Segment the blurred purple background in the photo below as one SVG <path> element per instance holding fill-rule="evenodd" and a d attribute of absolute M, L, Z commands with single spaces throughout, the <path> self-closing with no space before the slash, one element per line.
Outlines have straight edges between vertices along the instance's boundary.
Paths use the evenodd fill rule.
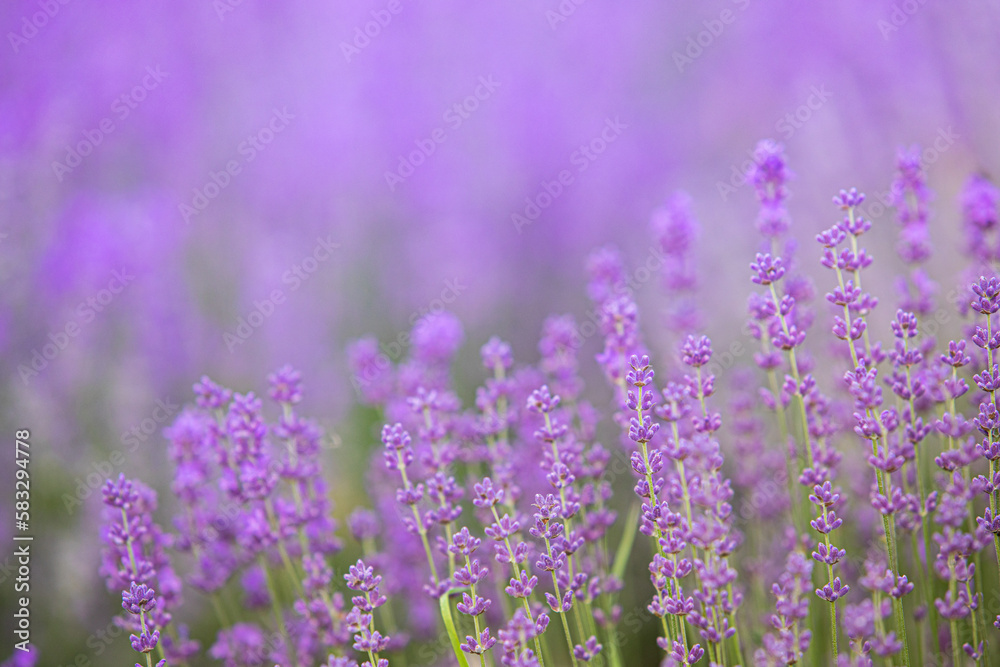
<path fill-rule="evenodd" d="M 350 340 L 370 332 L 389 344 L 423 312 L 446 305 L 466 323 L 466 359 L 494 332 L 513 342 L 516 356 L 533 362 L 541 322 L 549 312 L 585 312 L 583 259 L 594 246 L 614 241 L 636 263 L 650 253 L 649 215 L 676 189 L 688 190 L 702 224 L 703 297 L 718 311 L 715 336 L 738 336 L 755 236 L 753 194 L 737 177 L 758 138 L 770 136 L 785 143 L 793 170 L 794 233 L 805 242 L 832 221 L 831 195 L 841 187 L 858 186 L 875 202 L 891 181 L 897 146 L 918 143 L 932 151 L 925 165 L 938 198 L 931 227 L 936 277 L 947 283 L 959 245 L 957 194 L 971 171 L 1000 172 L 1000 5 L 997 1 L 812 3 L 737 1 L 672 4 L 575 2 L 437 3 L 432 7 L 404 0 L 355 2 L 94 2 L 6 2 L 0 14 L 5 36 L 0 71 L 0 337 L 4 433 L 28 424 L 46 454 L 39 464 L 69 483 L 156 411 L 157 401 L 186 402 L 193 382 L 204 372 L 232 387 L 251 388 L 284 361 L 303 368 L 308 390 L 305 410 L 334 425 L 354 400 L 342 350 Z M 164 461 L 158 437 L 149 437 L 125 467 L 146 477 Z M 869 210 L 882 243 L 891 249 L 894 214 Z"/>

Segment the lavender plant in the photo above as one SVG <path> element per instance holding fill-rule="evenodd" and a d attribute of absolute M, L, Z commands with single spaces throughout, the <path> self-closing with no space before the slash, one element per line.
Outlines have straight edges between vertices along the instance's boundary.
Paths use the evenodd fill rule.
<path fill-rule="evenodd" d="M 716 362 L 699 294 L 698 225 L 686 195 L 676 194 L 653 216 L 653 239 L 663 251 L 662 279 L 670 302 L 663 326 L 644 328 L 622 252 L 608 245 L 587 259 L 593 320 L 589 330 L 567 314 L 544 322 L 535 363 L 516 362 L 511 345 L 492 337 L 479 350 L 485 377 L 474 393 L 453 382 L 452 363 L 466 336 L 457 317 L 433 312 L 415 323 L 409 355 L 396 364 L 380 358 L 375 339 L 359 340 L 347 353 L 360 397 L 381 436 L 381 448 L 358 442 L 352 454 L 370 459 L 364 482 L 370 503 L 349 513 L 345 538 L 338 538 L 337 480 L 355 473 L 326 456 L 327 434 L 300 414 L 302 374 L 286 366 L 268 378 L 267 404 L 252 393 L 238 394 L 204 378 L 194 386 L 195 400 L 166 432 L 173 471 L 173 529 L 160 528 L 156 493 L 124 476 L 106 482 L 103 575 L 122 598 L 122 624 L 146 667 L 193 664 L 203 654 L 228 666 L 336 667 L 429 664 L 532 666 L 594 665 L 988 665 L 996 662 L 1000 605 L 1000 276 L 996 275 L 999 191 L 982 176 L 973 177 L 963 195 L 967 253 L 976 277 L 955 293 L 967 326 L 941 347 L 924 323 L 938 311 L 928 264 L 931 193 L 917 151 L 900 153 L 893 202 L 899 212 L 899 310 L 887 324 L 877 319 L 878 291 L 866 271 L 875 261 L 860 239 L 880 233 L 859 211 L 865 195 L 848 188 L 833 198 L 841 217 L 817 236 L 819 264 L 832 272 L 824 309 L 812 304 L 814 292 L 788 213 L 790 171 L 781 145 L 768 140 L 758 145 L 750 178 L 760 203 L 756 224 L 764 242 L 752 262 L 747 336 L 754 341 L 753 361 L 737 369 Z M 602 416 L 597 389 L 584 380 L 598 370 L 612 393 Z M 580 352 L 595 333 L 603 348 L 590 360 Z M 825 314 L 830 334 L 807 333 Z M 195 599 L 181 605 L 185 587 Z"/>

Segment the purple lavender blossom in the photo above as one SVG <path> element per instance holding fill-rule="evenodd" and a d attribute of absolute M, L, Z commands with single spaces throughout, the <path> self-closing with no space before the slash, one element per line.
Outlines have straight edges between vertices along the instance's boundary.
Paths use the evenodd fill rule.
<path fill-rule="evenodd" d="M 919 146 L 899 150 L 897 161 L 898 174 L 890 189 L 892 200 L 898 211 L 899 221 L 902 227 L 898 249 L 900 256 L 908 263 L 921 263 L 930 256 L 930 243 L 928 233 L 929 203 L 932 195 L 927 185 Z"/>
<path fill-rule="evenodd" d="M 170 546 L 170 540 L 153 521 L 152 515 L 156 508 L 156 495 L 151 490 L 126 478 L 122 473 L 116 481 L 108 480 L 102 490 L 104 504 L 110 509 L 108 526 L 104 535 L 106 543 L 101 571 L 106 578 L 108 587 L 122 589 L 122 608 L 131 615 L 125 626 L 133 631 L 130 640 L 133 650 L 146 655 L 147 666 L 153 664 L 149 654 L 156 650 L 161 658 L 157 665 L 164 664 L 163 649 L 159 644 L 161 630 L 167 627 L 173 618 L 169 610 L 180 603 L 174 584 L 175 578 L 166 554 L 166 548 Z M 172 594 L 158 598 L 151 585 L 161 581 L 165 582 Z"/>
<path fill-rule="evenodd" d="M 27 650 L 15 649 L 14 653 L 6 660 L 2 663 L 0 663 L 0 667 L 35 667 L 39 657 L 39 650 L 33 645 L 29 645 Z"/>
<path fill-rule="evenodd" d="M 807 333 L 825 314 L 813 307 L 814 289 L 794 256 L 796 245 L 788 206 L 790 173 L 781 144 L 759 143 L 749 178 L 760 204 L 756 223 L 765 243 L 751 264 L 751 362 L 741 344 L 725 348 L 698 330 L 710 309 L 695 297 L 700 275 L 692 251 L 699 233 L 689 200 L 678 194 L 653 219 L 665 262 L 663 282 L 672 303 L 666 344 L 675 348 L 664 371 L 654 370 L 640 321 L 643 281 L 628 272 L 625 254 L 609 246 L 592 253 L 587 262 L 593 323 L 565 315 L 544 320 L 535 361 L 515 359 L 512 346 L 499 337 L 482 337 L 479 387 L 453 367 L 467 334 L 456 316 L 436 309 L 414 318 L 409 353 L 387 354 L 373 338 L 357 342 L 349 354 L 365 426 L 382 422 L 381 440 L 362 479 L 372 507 L 346 512 L 348 541 L 341 544 L 328 481 L 331 470 L 340 483 L 356 471 L 335 469 L 327 459 L 366 455 L 363 441 L 349 451 L 326 445 L 342 441 L 299 413 L 304 401 L 301 373 L 286 365 L 268 377 L 265 394 L 230 391 L 204 376 L 194 387 L 194 400 L 166 431 L 176 511 L 171 534 L 155 523 L 156 494 L 121 475 L 105 484 L 102 575 L 121 596 L 131 646 L 151 665 L 197 661 L 203 652 L 186 626 L 174 623 L 185 584 L 197 589 L 218 619 L 218 632 L 206 654 L 226 665 L 386 666 L 446 642 L 460 665 L 630 664 L 637 652 L 623 641 L 637 617 L 624 611 L 620 591 L 647 575 L 652 590 L 636 613 L 652 616 L 664 664 L 799 664 L 874 665 L 969 659 L 981 664 L 991 653 L 987 603 L 995 571 L 990 551 L 1000 551 L 1000 328 L 1000 282 L 988 268 L 993 259 L 983 250 L 965 309 L 975 321 L 940 348 L 935 339 L 935 281 L 915 268 L 927 264 L 930 189 L 918 154 L 901 155 L 894 199 L 904 225 L 900 250 L 909 272 L 909 285 L 893 318 L 877 319 L 876 273 L 861 236 L 880 234 L 863 215 L 864 194 L 846 189 L 833 198 L 841 219 L 817 236 L 821 264 L 830 270 L 828 340 Z M 967 234 L 986 241 L 996 230 L 996 189 L 979 179 L 965 193 Z M 599 395 L 583 381 L 593 372 L 602 373 L 611 389 L 607 420 L 590 400 Z M 634 496 L 630 505 L 612 493 L 630 469 Z M 586 338 L 597 331 L 601 351 L 588 359 Z M 364 429 L 349 428 L 343 443 L 364 440 Z M 770 588 L 773 610 L 758 598 Z M 650 340 L 662 341 L 662 328 L 652 328 Z M 650 538 L 633 551 L 637 534 Z"/>
<path fill-rule="evenodd" d="M 998 215 L 1000 215 L 1000 191 L 985 175 L 977 174 L 968 179 L 961 196 L 961 206 L 963 215 L 966 241 L 965 250 L 975 264 L 969 269 L 981 274 L 1000 257 L 1000 239 L 997 235 L 1000 230 Z"/>

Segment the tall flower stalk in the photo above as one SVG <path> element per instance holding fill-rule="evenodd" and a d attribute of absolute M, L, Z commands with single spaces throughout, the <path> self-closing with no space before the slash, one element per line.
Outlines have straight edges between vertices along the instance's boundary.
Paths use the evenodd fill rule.
<path fill-rule="evenodd" d="M 695 241 L 701 233 L 686 195 L 674 195 L 652 218 L 655 243 L 647 263 L 630 272 L 625 253 L 606 245 L 587 258 L 589 313 L 545 318 L 534 361 L 515 360 L 513 345 L 487 336 L 477 351 L 486 375 L 476 387 L 452 367 L 467 336 L 457 316 L 438 309 L 415 318 L 407 350 L 387 356 L 371 337 L 352 345 L 348 357 L 362 409 L 351 413 L 344 440 L 301 415 L 303 374 L 287 366 L 268 376 L 265 393 L 233 392 L 205 377 L 194 386 L 194 400 L 165 432 L 175 511 L 170 532 L 156 523 L 156 493 L 121 475 L 105 485 L 102 575 L 122 599 L 122 618 L 142 667 L 195 664 L 205 655 L 228 667 L 380 667 L 451 662 L 463 667 L 535 667 L 585 664 L 750 667 L 805 665 L 845 667 L 990 664 L 997 643 L 991 596 L 1000 583 L 1000 278 L 996 277 L 1000 194 L 983 176 L 973 177 L 961 198 L 973 285 L 947 296 L 973 324 L 937 350 L 935 333 L 955 326 L 941 311 L 930 269 L 930 187 L 917 153 L 902 152 L 891 197 L 902 222 L 897 247 L 907 269 L 894 316 L 879 336 L 871 256 L 861 242 L 882 233 L 860 214 L 864 196 L 852 189 L 833 199 L 844 217 L 815 237 L 832 278 L 826 294 L 833 338 L 806 335 L 816 317 L 812 284 L 798 268 L 788 206 L 790 173 L 780 144 L 759 143 L 749 175 L 759 203 L 756 223 L 764 241 L 751 266 L 750 351 L 739 338 L 725 346 L 700 332 L 724 329 L 702 302 Z M 182 622 L 181 592 L 193 587 L 219 627 L 205 651 Z M 659 269 L 667 302 L 665 326 L 645 314 L 644 285 Z M 353 492 L 363 486 L 370 502 L 347 513 L 351 539 L 341 543 L 333 500 Z M 379 426 L 381 438 L 363 476 L 339 457 L 366 458 Z M 583 382 L 593 373 L 604 374 L 610 393 Z M 631 502 L 613 493 L 623 482 L 632 487 Z"/>
<path fill-rule="evenodd" d="M 975 297 L 971 303 L 972 310 L 982 316 L 986 327 L 981 327 L 977 322 L 972 340 L 975 345 L 985 352 L 986 368 L 973 377 L 977 387 L 987 395 L 979 405 L 979 414 L 974 423 L 984 437 L 976 447 L 976 452 L 988 462 L 987 474 L 978 476 L 976 481 L 988 498 L 988 505 L 982 517 L 976 517 L 979 529 L 991 535 L 997 562 L 998 575 L 1000 575 L 1000 417 L 998 411 L 997 394 L 1000 387 L 1000 367 L 997 362 L 997 351 L 1000 347 L 1000 332 L 994 322 L 994 316 L 1000 309 L 1000 279 L 982 277 L 971 287 Z"/>
<path fill-rule="evenodd" d="M 687 536 L 691 529 L 683 517 L 671 511 L 667 502 L 662 498 L 664 458 L 660 451 L 650 449 L 650 443 L 659 429 L 659 424 L 653 421 L 651 413 L 654 405 L 653 372 L 648 356 L 638 357 L 633 354 L 629 361 L 630 369 L 626 377 L 628 389 L 626 404 L 636 415 L 630 418 L 628 435 L 638 448 L 631 455 L 632 470 L 639 476 L 634 492 L 642 499 L 640 531 L 653 539 L 654 557 L 649 567 L 656 594 L 648 609 L 660 619 L 663 633 L 658 639 L 659 646 L 684 665 L 692 664 L 702 657 L 703 650 L 697 643 L 689 647 L 685 618 L 694 611 L 694 598 L 686 595 L 680 581 L 693 570 L 692 561 L 680 555 L 687 547 Z"/>
<path fill-rule="evenodd" d="M 859 238 L 871 228 L 870 222 L 856 214 L 857 208 L 864 200 L 864 195 L 853 190 L 842 191 L 833 202 L 847 214 L 843 220 L 818 236 L 817 240 L 824 248 L 821 263 L 834 271 L 837 278 L 836 288 L 828 295 L 828 301 L 841 309 L 841 313 L 835 316 L 832 332 L 836 337 L 847 342 L 853 367 L 843 378 L 855 400 L 855 433 L 871 442 L 872 454 L 868 459 L 875 472 L 875 487 L 872 492 L 872 504 L 882 516 L 883 531 L 888 557 L 889 572 L 894 579 L 900 579 L 898 548 L 894 515 L 904 505 L 900 489 L 892 487 L 892 474 L 901 468 L 905 460 L 898 447 L 889 442 L 889 434 L 900 425 L 896 411 L 882 409 L 882 391 L 877 382 L 877 364 L 886 357 L 878 345 L 872 345 L 868 336 L 867 316 L 877 304 L 877 299 L 863 291 L 861 273 L 872 261 L 866 250 L 860 246 Z M 904 664 L 909 666 L 909 651 L 906 636 L 906 624 L 900 595 L 892 598 L 897 631 L 901 640 Z M 846 239 L 848 247 L 840 248 Z"/>

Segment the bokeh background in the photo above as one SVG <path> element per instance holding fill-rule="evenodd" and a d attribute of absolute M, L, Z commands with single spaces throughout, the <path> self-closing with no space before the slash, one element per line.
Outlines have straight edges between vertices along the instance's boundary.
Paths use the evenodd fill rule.
<path fill-rule="evenodd" d="M 494 332 L 512 342 L 517 359 L 534 362 L 540 324 L 548 313 L 586 313 L 584 258 L 593 247 L 613 242 L 636 264 L 652 249 L 649 216 L 675 189 L 687 190 L 705 230 L 699 247 L 702 298 L 720 347 L 739 334 L 747 288 L 747 265 L 756 247 L 753 192 L 739 177 L 758 138 L 772 137 L 785 143 L 793 171 L 793 231 L 804 243 L 836 218 L 828 199 L 841 187 L 858 186 L 876 203 L 891 181 L 897 147 L 916 144 L 935 149 L 925 166 L 934 192 L 932 273 L 947 286 L 961 242 L 957 195 L 970 172 L 1000 173 L 1000 4 L 995 0 L 807 3 L 749 0 L 675 3 L 554 0 L 483 3 L 350 2 L 148 1 L 17 0 L 0 7 L 5 44 L 0 44 L 0 421 L 4 444 L 0 555 L 9 563 L 12 441 L 15 428 L 32 429 L 36 542 L 33 628 L 48 665 L 63 665 L 80 653 L 118 605 L 97 577 L 99 494 L 66 503 L 90 474 L 103 477 L 113 452 L 128 450 L 118 470 L 167 489 L 162 428 L 190 396 L 190 385 L 203 374 L 242 390 L 261 387 L 265 374 L 286 361 L 304 370 L 307 392 L 303 410 L 340 435 L 342 448 L 370 447 L 343 351 L 351 340 L 370 332 L 389 345 L 422 314 L 446 305 L 462 319 L 467 334 L 456 376 L 467 400 L 478 377 L 477 348 Z M 339 508 L 365 501 L 356 473 L 340 469 Z M 875 245 L 891 251 L 894 217 L 873 207 Z M 551 202 L 538 195 L 565 169 L 573 178 Z M 652 314 L 663 305 L 654 281 L 638 295 Z M 0 601 L 5 611 L 13 604 L 9 569 L 2 568 Z M 7 654 L 10 615 L 3 612 L 1 646 Z M 656 316 L 646 316 L 647 336 L 656 347 Z"/>

